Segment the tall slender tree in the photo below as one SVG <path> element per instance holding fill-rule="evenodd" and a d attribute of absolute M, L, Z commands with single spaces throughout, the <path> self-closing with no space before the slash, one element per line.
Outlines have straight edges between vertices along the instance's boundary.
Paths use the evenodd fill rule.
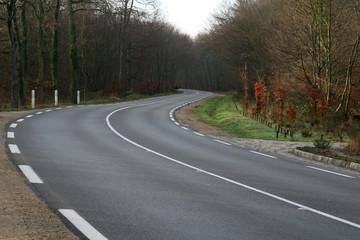
<path fill-rule="evenodd" d="M 26 86 L 29 82 L 29 54 L 28 39 L 29 33 L 28 29 L 27 12 L 27 0 L 23 0 L 22 2 L 21 9 L 21 23 L 22 27 L 21 56 L 21 64 L 22 68 L 20 70 L 21 77 L 20 78 L 20 90 L 19 88 L 21 104 L 25 106 L 26 100 Z"/>
<path fill-rule="evenodd" d="M 6 8 L 6 13 L 7 13 L 6 17 L 5 17 L 1 19 L 5 20 L 7 25 L 9 37 L 11 45 L 11 50 L 12 76 L 13 80 L 12 78 L 11 106 L 14 108 L 18 108 L 18 83 L 19 79 L 18 72 L 18 47 L 19 49 L 18 41 L 16 38 L 16 36 L 14 24 L 14 19 L 16 16 L 16 6 L 17 0 L 1 0 L 0 2 L 0 6 Z"/>
<path fill-rule="evenodd" d="M 70 86 L 71 99 L 73 103 L 76 103 L 77 101 L 78 79 L 79 65 L 78 55 L 77 42 L 74 14 L 73 5 L 73 1 L 71 0 L 67 0 L 67 4 L 69 19 L 69 37 L 70 45 L 69 50 L 71 69 L 71 88 Z"/>
<path fill-rule="evenodd" d="M 55 2 L 54 21 L 53 37 L 52 46 L 51 66 L 51 73 L 52 81 L 54 85 L 54 90 L 58 90 L 58 81 L 59 61 L 59 22 L 60 4 L 60 0 L 56 0 Z"/>

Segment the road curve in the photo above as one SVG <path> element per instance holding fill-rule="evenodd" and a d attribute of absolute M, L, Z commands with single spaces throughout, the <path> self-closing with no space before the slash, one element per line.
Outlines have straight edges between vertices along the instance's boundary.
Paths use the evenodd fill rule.
<path fill-rule="evenodd" d="M 5 141 L 12 160 L 29 179 L 29 183 L 56 213 L 76 229 L 90 239 L 358 239 L 360 234 L 360 178 L 328 172 L 293 161 L 236 147 L 224 142 L 205 136 L 179 125 L 174 118 L 174 111 L 178 106 L 210 96 L 208 92 L 185 90 L 183 94 L 117 104 L 85 106 L 38 111 L 9 124 Z"/>

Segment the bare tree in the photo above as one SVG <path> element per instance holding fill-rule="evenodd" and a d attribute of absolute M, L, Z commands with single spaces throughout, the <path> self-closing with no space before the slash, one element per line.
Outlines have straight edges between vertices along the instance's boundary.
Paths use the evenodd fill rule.
<path fill-rule="evenodd" d="M 1 19 L 6 21 L 10 40 L 11 44 L 12 68 L 12 73 L 13 77 L 12 82 L 12 94 L 11 106 L 14 108 L 18 108 L 18 59 L 17 55 L 18 51 L 18 40 L 16 39 L 14 25 L 14 19 L 16 16 L 16 6 L 17 0 L 4 0 L 0 1 L 0 7 L 5 7 L 6 9 L 7 16 L 3 17 L 1 17 Z"/>

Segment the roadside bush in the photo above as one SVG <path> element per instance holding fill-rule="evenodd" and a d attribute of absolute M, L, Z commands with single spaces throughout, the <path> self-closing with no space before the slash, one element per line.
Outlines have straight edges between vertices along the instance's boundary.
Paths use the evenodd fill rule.
<path fill-rule="evenodd" d="M 311 130 L 309 128 L 305 128 L 301 130 L 301 135 L 306 138 L 313 136 L 312 135 Z"/>
<path fill-rule="evenodd" d="M 350 152 L 352 152 L 358 154 L 360 153 L 360 145 L 354 141 L 352 140 L 351 139 L 348 143 L 347 147 L 346 145 L 346 150 Z"/>
<path fill-rule="evenodd" d="M 330 109 L 327 109 L 326 112 L 325 116 L 321 123 L 324 131 L 328 134 L 329 133 L 333 133 L 333 135 L 339 137 L 340 141 L 342 141 L 343 137 L 343 136 L 346 132 L 346 128 L 345 126 L 346 124 L 342 116 L 338 113 L 337 113 Z"/>
<path fill-rule="evenodd" d="M 350 141 L 347 148 L 349 152 L 350 151 L 355 153 L 359 153 L 360 151 L 360 121 L 358 120 L 356 121 L 354 121 L 353 124 L 348 127 L 347 132 L 347 133 L 351 140 Z"/>
<path fill-rule="evenodd" d="M 330 142 L 326 140 L 325 141 L 321 135 L 321 138 L 314 141 L 313 143 L 316 148 L 324 149 L 328 149 L 330 146 Z"/>
<path fill-rule="evenodd" d="M 102 99 L 102 91 L 97 91 L 99 92 L 88 92 L 86 95 L 86 99 L 89 100 Z"/>

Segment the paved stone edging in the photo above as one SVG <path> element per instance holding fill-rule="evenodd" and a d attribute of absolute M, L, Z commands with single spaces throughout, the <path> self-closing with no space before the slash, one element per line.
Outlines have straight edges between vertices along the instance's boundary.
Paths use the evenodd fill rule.
<path fill-rule="evenodd" d="M 312 160 L 319 161 L 317 162 L 322 162 L 328 164 L 334 165 L 338 167 L 349 168 L 347 169 L 355 170 L 360 172 L 360 163 L 351 162 L 332 158 L 314 154 L 312 153 L 305 152 L 297 149 L 293 149 L 292 153 L 295 155 Z"/>

